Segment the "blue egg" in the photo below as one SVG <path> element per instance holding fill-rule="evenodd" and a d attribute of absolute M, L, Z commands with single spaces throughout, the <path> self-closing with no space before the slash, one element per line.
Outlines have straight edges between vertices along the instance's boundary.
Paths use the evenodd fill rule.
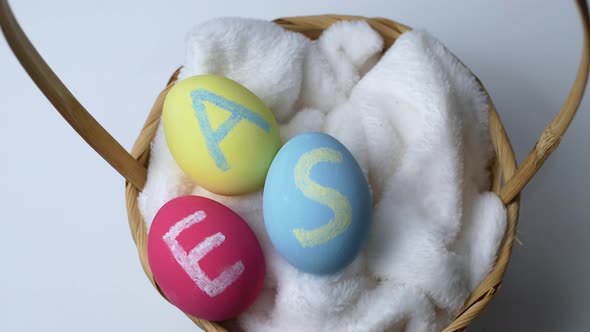
<path fill-rule="evenodd" d="M 263 210 L 266 229 L 275 248 L 292 265 L 305 272 L 321 275 L 334 273 L 342 269 L 352 262 L 360 252 L 366 240 L 372 217 L 371 193 L 366 179 L 358 163 L 344 145 L 330 135 L 319 133 L 306 133 L 297 136 L 287 142 L 274 158 L 266 178 L 263 197 Z"/>

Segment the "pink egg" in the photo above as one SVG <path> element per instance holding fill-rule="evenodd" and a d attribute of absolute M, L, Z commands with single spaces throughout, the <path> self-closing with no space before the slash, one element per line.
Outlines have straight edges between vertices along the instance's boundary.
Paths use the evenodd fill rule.
<path fill-rule="evenodd" d="M 240 216 L 222 204 L 204 197 L 192 196 L 184 196 L 170 200 L 158 211 L 150 228 L 148 242 L 148 259 L 155 279 L 167 299 L 185 313 L 209 320 L 225 320 L 235 317 L 245 310 L 255 301 L 261 290 L 265 274 L 265 264 L 261 248 L 253 232 Z"/>

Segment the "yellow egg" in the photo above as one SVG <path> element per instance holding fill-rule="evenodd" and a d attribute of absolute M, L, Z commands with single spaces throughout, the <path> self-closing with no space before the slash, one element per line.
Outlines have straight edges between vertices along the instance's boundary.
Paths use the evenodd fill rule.
<path fill-rule="evenodd" d="M 224 195 L 238 195 L 261 189 L 272 160 L 280 148 L 281 144 L 278 126 L 272 113 L 256 95 L 238 83 L 225 77 L 211 75 L 192 76 L 179 82 L 170 90 L 164 102 L 162 120 L 168 146 L 179 167 L 199 185 L 212 192 Z"/>

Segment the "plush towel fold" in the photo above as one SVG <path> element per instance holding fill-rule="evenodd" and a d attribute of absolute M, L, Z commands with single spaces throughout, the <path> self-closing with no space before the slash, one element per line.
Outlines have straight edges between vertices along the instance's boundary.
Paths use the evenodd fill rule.
<path fill-rule="evenodd" d="M 153 142 L 147 183 L 140 197 L 140 208 L 148 224 L 165 202 L 179 195 L 192 194 L 213 198 L 234 210 L 251 226 L 261 244 L 267 264 L 267 275 L 263 292 L 257 302 L 234 322 L 249 331 L 436 331 L 448 323 L 470 293 L 491 269 L 505 226 L 506 213 L 502 204 L 489 189 L 488 165 L 493 155 L 487 125 L 488 104 L 481 88 L 469 71 L 437 41 L 425 32 L 415 31 L 404 33 L 382 57 L 382 38 L 364 22 L 340 22 L 327 29 L 317 41 L 310 41 L 301 35 L 286 31 L 271 22 L 226 17 L 198 25 L 189 36 L 187 57 L 179 79 L 206 73 L 226 76 L 242 84 L 259 96 L 277 117 L 284 141 L 302 132 L 323 131 L 337 138 L 352 152 L 370 181 L 374 200 L 374 218 L 368 245 L 352 264 L 338 274 L 319 277 L 300 272 L 283 260 L 273 248 L 264 228 L 262 212 L 262 192 L 233 197 L 215 195 L 196 185 L 182 173 L 170 154 L 161 127 Z"/>

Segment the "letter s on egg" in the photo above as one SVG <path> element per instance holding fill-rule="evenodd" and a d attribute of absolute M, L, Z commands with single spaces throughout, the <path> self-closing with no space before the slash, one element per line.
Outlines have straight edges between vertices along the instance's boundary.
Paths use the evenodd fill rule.
<path fill-rule="evenodd" d="M 335 189 L 322 186 L 312 180 L 310 174 L 313 167 L 317 164 L 323 162 L 327 162 L 340 163 L 344 159 L 341 153 L 333 149 L 322 147 L 310 151 L 303 154 L 297 162 L 294 168 L 294 177 L 297 188 L 307 197 L 329 207 L 334 212 L 334 217 L 326 224 L 314 229 L 309 230 L 303 229 L 294 229 L 293 232 L 299 243 L 304 247 L 314 247 L 331 240 L 346 231 L 351 224 L 352 212 L 352 208 L 348 199 L 342 194 Z"/>

